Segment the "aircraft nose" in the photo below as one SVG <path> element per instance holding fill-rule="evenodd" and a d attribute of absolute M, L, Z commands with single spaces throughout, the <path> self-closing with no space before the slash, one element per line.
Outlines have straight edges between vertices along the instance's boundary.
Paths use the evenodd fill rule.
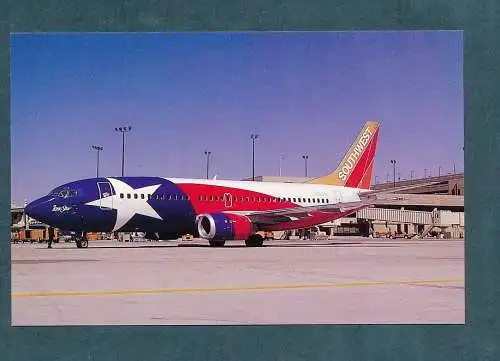
<path fill-rule="evenodd" d="M 34 202 L 31 202 L 25 206 L 25 212 L 29 217 L 37 219 L 39 215 L 37 211 L 39 211 L 39 207 L 37 207 L 37 201 L 32 201 Z"/>
<path fill-rule="evenodd" d="M 47 213 L 48 203 L 46 198 L 44 197 L 31 202 L 25 206 L 25 212 L 28 216 L 37 220 L 41 222 L 45 221 L 47 217 Z"/>

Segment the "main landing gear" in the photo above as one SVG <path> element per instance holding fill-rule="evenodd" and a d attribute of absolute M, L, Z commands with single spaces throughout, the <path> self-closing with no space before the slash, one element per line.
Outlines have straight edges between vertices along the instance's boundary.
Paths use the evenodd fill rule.
<path fill-rule="evenodd" d="M 87 232 L 83 232 L 79 235 L 76 235 L 75 237 L 75 241 L 77 248 L 87 248 L 88 246 Z"/>
<path fill-rule="evenodd" d="M 249 238 L 245 240 L 245 245 L 248 247 L 261 247 L 263 246 L 264 238 L 259 234 L 254 234 L 249 237 Z M 213 239 L 209 240 L 209 245 L 212 247 L 223 247 L 225 244 L 225 240 L 218 240 Z"/>
<path fill-rule="evenodd" d="M 245 241 L 245 245 L 249 247 L 261 247 L 263 244 L 264 238 L 259 234 L 253 234 L 246 240 Z"/>
<path fill-rule="evenodd" d="M 212 247 L 223 247 L 225 244 L 225 240 L 216 240 L 213 239 L 209 240 L 209 245 Z"/>

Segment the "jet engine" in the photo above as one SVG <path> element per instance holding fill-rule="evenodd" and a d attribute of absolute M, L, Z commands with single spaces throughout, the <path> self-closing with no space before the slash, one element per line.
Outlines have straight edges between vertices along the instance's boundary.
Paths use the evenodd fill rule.
<path fill-rule="evenodd" d="M 198 215 L 196 220 L 198 232 L 201 238 L 212 240 L 212 239 L 223 240 L 245 240 L 249 238 L 252 233 L 252 222 L 246 217 L 237 215 L 221 213 L 215 213 L 211 214 L 202 214 Z"/>

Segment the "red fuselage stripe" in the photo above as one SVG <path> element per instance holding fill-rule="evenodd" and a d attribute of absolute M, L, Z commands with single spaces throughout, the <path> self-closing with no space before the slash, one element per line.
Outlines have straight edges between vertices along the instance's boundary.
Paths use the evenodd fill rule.
<path fill-rule="evenodd" d="M 201 184 L 193 184 L 184 183 L 176 185 L 189 197 L 196 214 L 226 212 L 235 212 L 268 211 L 290 208 L 301 207 L 297 204 L 271 195 L 237 188 L 221 186 Z M 261 230 L 284 230 L 309 227 L 331 221 L 342 217 L 353 212 L 336 213 L 315 211 L 309 213 L 310 217 L 293 220 L 289 222 L 282 222 L 278 224 L 267 226 Z"/>
<path fill-rule="evenodd" d="M 194 209 L 197 214 L 208 213 L 239 211 L 257 211 L 274 210 L 286 208 L 299 207 L 294 202 L 284 201 L 274 196 L 258 192 L 229 187 L 201 184 L 188 184 L 184 183 L 176 185 L 189 197 Z"/>

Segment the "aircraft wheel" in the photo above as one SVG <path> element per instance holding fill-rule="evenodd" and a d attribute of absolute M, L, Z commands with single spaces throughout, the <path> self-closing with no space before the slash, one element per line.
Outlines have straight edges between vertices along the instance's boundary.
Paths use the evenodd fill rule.
<path fill-rule="evenodd" d="M 82 239 L 80 243 L 81 245 L 80 249 L 81 248 L 88 248 L 88 241 L 87 239 L 83 239 L 83 241 Z"/>
<path fill-rule="evenodd" d="M 76 239 L 75 241 L 77 248 L 82 248 L 82 241 L 80 239 Z"/>
<path fill-rule="evenodd" d="M 245 245 L 249 247 L 259 247 L 263 246 L 263 241 L 264 241 L 263 237 L 257 234 L 251 236 L 246 240 L 245 241 Z"/>
<path fill-rule="evenodd" d="M 209 240 L 209 242 L 210 246 L 215 247 L 223 247 L 225 245 L 225 241 L 223 240 Z"/>

